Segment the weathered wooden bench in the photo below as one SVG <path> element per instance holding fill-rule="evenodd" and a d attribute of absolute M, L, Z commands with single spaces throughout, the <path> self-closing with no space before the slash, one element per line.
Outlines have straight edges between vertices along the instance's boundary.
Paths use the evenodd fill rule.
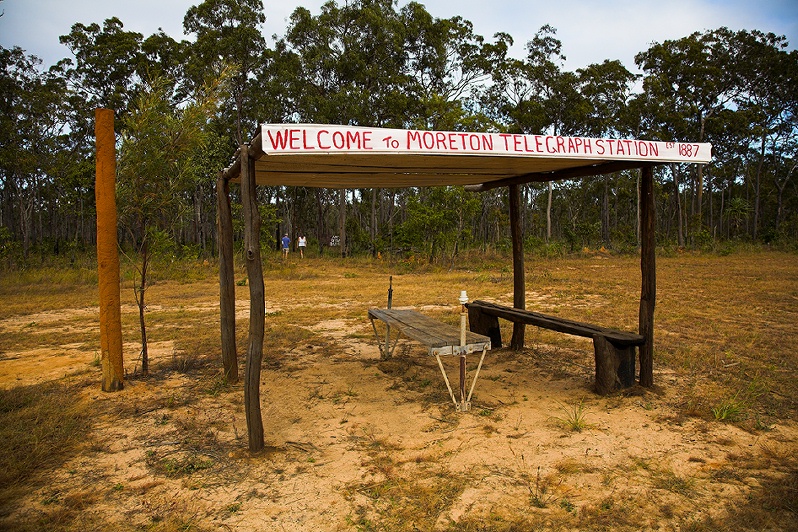
<path fill-rule="evenodd" d="M 604 395 L 618 389 L 633 386 L 635 381 L 635 347 L 645 344 L 645 338 L 639 334 L 626 332 L 530 311 L 513 308 L 479 300 L 467 304 L 471 331 L 489 336 L 493 347 L 501 347 L 502 343 L 498 318 L 592 339 L 594 347 L 596 371 L 595 389 L 597 394 Z"/>
<path fill-rule="evenodd" d="M 472 393 L 487 350 L 491 349 L 491 341 L 489 337 L 474 332 L 463 330 L 412 310 L 404 309 L 369 309 L 368 314 L 383 358 L 388 358 L 392 355 L 401 334 L 428 347 L 428 354 L 435 356 L 453 402 L 456 408 L 461 411 L 469 410 Z M 456 399 L 440 357 L 447 355 L 460 357 L 460 402 Z M 465 394 L 466 368 L 466 354 L 481 352 L 481 357 L 468 394 Z M 386 332 L 383 336 L 377 330 L 375 319 L 386 323 Z M 390 329 L 396 330 L 398 333 L 391 346 Z"/>

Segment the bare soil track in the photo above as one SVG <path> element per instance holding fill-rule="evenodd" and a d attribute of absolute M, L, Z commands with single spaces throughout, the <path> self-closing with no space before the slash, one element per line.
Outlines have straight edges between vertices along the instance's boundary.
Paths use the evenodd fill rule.
<path fill-rule="evenodd" d="M 261 399 L 268 449 L 254 457 L 247 450 L 242 385 L 227 385 L 221 377 L 218 334 L 218 285 L 213 277 L 192 283 L 158 282 L 149 291 L 151 375 L 137 374 L 136 311 L 132 305 L 123 308 L 127 381 L 122 393 L 100 392 L 96 287 L 76 287 L 86 306 L 27 309 L 25 289 L 3 286 L 3 299 L 11 305 L 0 316 L 0 386 L 7 394 L 57 383 L 91 419 L 90 429 L 54 467 L 27 476 L 0 508 L 0 529 L 314 531 L 363 530 L 797 530 L 798 424 L 794 421 L 796 390 L 786 385 L 796 373 L 798 258 L 771 254 L 739 257 L 675 257 L 660 259 L 654 386 L 600 398 L 592 393 L 593 357 L 590 341 L 528 328 L 525 351 L 494 350 L 486 357 L 469 413 L 455 413 L 436 363 L 420 346 L 401 341 L 393 359 L 382 362 L 365 310 L 384 303 L 389 267 L 367 264 L 336 265 L 321 260 L 267 265 L 267 339 L 261 385 Z M 528 307 L 629 330 L 635 328 L 638 282 L 633 259 L 593 256 L 531 264 L 528 287 Z M 456 324 L 460 288 L 481 299 L 511 302 L 512 280 L 488 269 L 396 274 L 394 302 Z M 248 304 L 246 286 L 237 287 L 239 353 L 244 353 Z M 737 406 L 732 422 L 716 420 L 723 404 Z"/>

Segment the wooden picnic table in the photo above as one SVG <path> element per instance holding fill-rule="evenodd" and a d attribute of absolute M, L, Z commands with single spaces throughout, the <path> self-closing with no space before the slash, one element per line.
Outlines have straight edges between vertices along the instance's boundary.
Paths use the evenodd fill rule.
<path fill-rule="evenodd" d="M 461 332 L 459 328 L 442 322 L 413 310 L 405 309 L 370 309 L 368 312 L 370 320 L 380 320 L 402 332 L 405 336 L 421 343 L 428 347 L 430 355 L 458 355 L 482 351 L 491 347 L 491 341 L 489 337 L 466 330 L 466 346 L 460 346 Z"/>
<path fill-rule="evenodd" d="M 379 344 L 382 358 L 390 358 L 401 335 L 424 344 L 428 349 L 428 354 L 435 356 L 454 404 L 459 411 L 470 410 L 470 399 L 487 350 L 491 349 L 491 341 L 489 337 L 449 325 L 411 309 L 380 309 L 372 308 L 367 312 Z M 460 357 L 460 402 L 456 399 L 440 357 L 447 355 Z M 466 354 L 481 352 L 480 360 L 469 393 L 465 394 L 466 368 Z M 377 330 L 375 319 L 386 323 L 386 332 L 383 337 Z M 394 329 L 399 333 L 391 347 L 390 328 Z"/>

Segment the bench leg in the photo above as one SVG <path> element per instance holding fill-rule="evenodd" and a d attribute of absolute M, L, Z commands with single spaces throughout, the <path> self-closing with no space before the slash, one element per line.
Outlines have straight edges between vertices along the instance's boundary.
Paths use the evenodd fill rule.
<path fill-rule="evenodd" d="M 471 398 L 476 382 L 484 360 L 487 349 L 483 348 L 482 354 L 477 368 L 475 373 L 471 387 L 468 396 L 466 400 L 466 404 L 470 405 Z"/>
<path fill-rule="evenodd" d="M 380 351 L 381 359 L 386 360 L 391 358 L 401 335 L 401 333 L 398 334 L 392 346 L 390 340 L 390 326 L 386 324 L 386 333 L 384 339 L 384 344 L 380 335 L 377 330 L 374 319 L 370 319 L 378 345 Z"/>
<path fill-rule="evenodd" d="M 457 411 L 465 412 L 470 410 L 470 402 L 477 380 L 480 371 L 483 364 L 487 349 L 485 348 L 482 352 L 478 366 L 475 373 L 467 397 L 465 393 L 466 380 L 465 365 L 466 356 L 460 356 L 460 402 L 456 398 L 444 367 L 439 355 L 435 355 L 449 393 L 455 407 Z"/>
<path fill-rule="evenodd" d="M 597 394 L 605 395 L 622 388 L 632 387 L 635 381 L 635 346 L 618 346 L 609 341 L 605 336 L 593 336 L 596 371 L 596 378 L 595 389 Z"/>
<path fill-rule="evenodd" d="M 455 406 L 455 408 L 459 410 L 459 406 L 452 389 L 446 372 L 442 362 L 440 358 L 440 355 L 436 354 L 435 356 L 444 379 L 451 398 Z"/>

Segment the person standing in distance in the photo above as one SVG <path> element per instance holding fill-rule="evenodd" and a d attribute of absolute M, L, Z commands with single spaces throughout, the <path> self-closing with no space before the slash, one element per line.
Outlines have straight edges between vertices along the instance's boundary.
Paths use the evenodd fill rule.
<path fill-rule="evenodd" d="M 283 236 L 282 241 L 282 248 L 283 258 L 287 258 L 288 257 L 289 249 L 291 241 L 288 235 L 288 233 L 287 233 Z"/>
<path fill-rule="evenodd" d="M 304 259 L 304 251 L 306 247 L 307 241 L 306 243 L 306 238 L 304 235 L 300 235 L 298 239 L 298 246 L 300 253 L 300 257 Z"/>

